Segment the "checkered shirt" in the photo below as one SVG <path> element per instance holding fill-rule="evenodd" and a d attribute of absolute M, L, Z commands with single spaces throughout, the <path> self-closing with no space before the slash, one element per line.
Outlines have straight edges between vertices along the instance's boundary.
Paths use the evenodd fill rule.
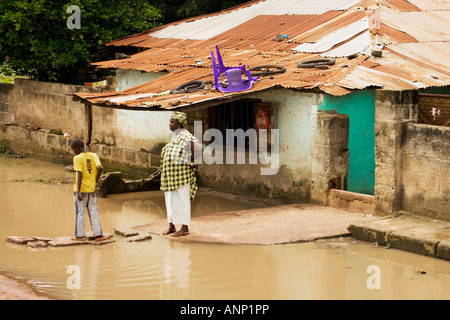
<path fill-rule="evenodd" d="M 195 170 L 189 166 L 191 162 L 191 152 L 186 152 L 185 147 L 190 148 L 190 141 L 198 142 L 198 139 L 193 136 L 188 130 L 181 130 L 163 149 L 161 155 L 161 184 L 160 191 L 172 191 L 180 188 L 189 183 L 190 183 L 190 201 L 194 200 L 198 187 L 196 181 Z"/>

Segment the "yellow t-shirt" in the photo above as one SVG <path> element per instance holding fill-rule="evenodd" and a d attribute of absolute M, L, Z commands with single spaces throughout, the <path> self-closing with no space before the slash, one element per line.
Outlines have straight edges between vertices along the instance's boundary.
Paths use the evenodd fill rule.
<path fill-rule="evenodd" d="M 97 167 L 102 165 L 97 154 L 89 152 L 85 152 L 78 155 L 74 157 L 73 161 L 74 165 L 74 171 L 82 173 L 81 193 L 90 193 L 95 192 L 96 186 Z M 74 191 L 77 192 L 78 181 L 78 173 L 76 173 L 75 178 L 75 182 Z"/>

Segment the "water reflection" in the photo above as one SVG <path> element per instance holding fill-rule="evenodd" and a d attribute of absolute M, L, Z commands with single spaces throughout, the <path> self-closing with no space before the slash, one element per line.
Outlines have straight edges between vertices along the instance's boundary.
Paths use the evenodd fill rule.
<path fill-rule="evenodd" d="M 43 293 L 64 299 L 450 299 L 450 262 L 431 258 L 391 249 L 376 248 L 369 244 L 343 239 L 320 242 L 277 246 L 245 246 L 178 243 L 155 236 L 152 240 L 139 243 L 120 242 L 120 236 L 115 236 L 116 243 L 103 246 L 85 246 L 35 249 L 0 241 L 0 269 L 32 280 Z M 74 227 L 74 219 L 71 186 L 16 183 L 0 184 L 0 240 L 10 235 L 41 236 L 54 237 L 72 235 Z M 113 195 L 105 199 L 99 199 L 100 218 L 105 232 L 113 232 L 115 227 L 125 228 L 148 224 L 158 219 L 165 219 L 164 200 L 160 192 Z M 202 194 L 195 202 L 194 215 L 250 208 L 255 204 L 241 203 Z M 366 284 L 368 277 L 367 268 L 372 265 L 378 265 L 381 271 L 381 290 L 369 290 Z M 72 265 L 79 266 L 81 274 L 81 289 L 68 289 L 67 284 L 67 268 Z M 418 269 L 427 270 L 427 275 L 417 274 Z"/>
<path fill-rule="evenodd" d="M 192 277 L 191 279 L 192 273 L 190 268 L 191 264 L 190 253 L 190 247 L 181 246 L 171 241 L 167 247 L 167 251 L 163 265 L 165 281 L 163 286 L 160 286 L 160 299 L 189 299 L 193 294 L 189 291 L 193 288 Z"/>

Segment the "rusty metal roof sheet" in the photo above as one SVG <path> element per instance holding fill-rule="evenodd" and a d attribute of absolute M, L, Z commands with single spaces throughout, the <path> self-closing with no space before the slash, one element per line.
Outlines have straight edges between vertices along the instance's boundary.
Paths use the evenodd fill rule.
<path fill-rule="evenodd" d="M 101 68 L 135 69 L 147 72 L 170 71 L 170 73 L 149 83 L 120 92 L 98 95 L 78 94 L 85 102 L 114 107 L 165 109 L 195 105 L 212 101 L 239 97 L 246 94 L 275 87 L 289 88 L 299 90 L 318 90 L 333 95 L 343 95 L 355 90 L 371 87 L 394 89 L 413 89 L 450 85 L 450 71 L 447 64 L 450 59 L 450 0 L 345 0 L 323 1 L 319 3 L 315 0 L 256 0 L 221 12 L 187 19 L 110 42 L 111 46 L 134 46 L 146 49 L 128 59 L 107 61 L 94 64 Z M 214 81 L 210 53 L 217 44 L 220 48 L 224 62 L 229 67 L 243 65 L 250 67 L 265 65 L 276 65 L 286 67 L 285 73 L 261 77 L 251 90 L 243 93 L 224 94 L 210 88 L 185 97 L 171 94 L 159 95 L 191 80 Z M 300 61 L 332 56 L 336 63 L 327 69 L 302 69 L 297 66 Z M 382 57 L 372 57 L 372 49 L 383 48 Z M 285 35 L 285 39 L 276 39 L 277 34 Z M 181 101 L 174 107 L 173 101 Z"/>
<path fill-rule="evenodd" d="M 426 11 L 445 10 L 450 10 L 450 2 L 447 0 L 425 0 L 427 1 L 421 0 L 408 0 L 411 4 L 417 7 L 422 11 Z"/>
<path fill-rule="evenodd" d="M 338 44 L 345 41 L 350 39 L 364 31 L 368 30 L 368 26 L 367 17 L 362 19 L 337 30 L 329 33 L 317 41 L 313 43 L 305 43 L 293 48 L 293 50 L 301 52 L 317 53 L 321 52 L 325 52 L 329 50 Z M 355 48 L 355 51 L 351 52 L 352 53 L 358 52 L 360 48 Z M 370 38 L 369 36 L 368 43 L 364 45 L 370 45 Z"/>
<path fill-rule="evenodd" d="M 260 15 L 276 15 L 280 16 L 291 15 L 319 15 L 331 10 L 347 10 L 359 2 L 359 0 L 339 0 L 319 2 L 315 0 L 268 0 L 261 1 L 253 5 L 220 14 L 204 17 L 194 20 L 184 21 L 177 24 L 172 24 L 149 34 L 151 36 L 155 38 L 172 38 L 183 39 L 206 40 L 218 35 L 244 23 Z"/>

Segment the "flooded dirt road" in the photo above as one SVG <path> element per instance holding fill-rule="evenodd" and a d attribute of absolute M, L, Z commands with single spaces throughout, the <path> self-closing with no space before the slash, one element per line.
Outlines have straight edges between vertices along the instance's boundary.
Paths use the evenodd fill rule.
<path fill-rule="evenodd" d="M 34 284 L 39 292 L 58 299 L 450 299 L 450 262 L 392 249 L 379 247 L 349 239 L 337 239 L 318 242 L 275 246 L 220 245 L 214 244 L 190 244 L 175 242 L 155 236 L 149 241 L 134 243 L 120 242 L 121 237 L 114 235 L 116 243 L 100 246 L 83 246 L 33 249 L 4 241 L 9 235 L 54 237 L 73 235 L 74 222 L 72 184 L 38 183 L 22 178 L 28 173 L 37 176 L 64 169 L 59 166 L 30 163 L 25 169 L 21 163 L 6 167 L 0 164 L 1 175 L 0 190 L 0 271 L 27 279 Z M 112 195 L 98 201 L 100 217 L 104 232 L 112 233 L 115 227 L 127 228 L 147 224 L 165 217 L 164 199 L 161 192 L 145 192 L 130 194 Z M 252 208 L 255 204 L 232 201 L 200 192 L 193 205 L 193 215 Z M 71 266 L 76 266 L 80 272 L 80 289 L 70 287 L 69 283 Z"/>

